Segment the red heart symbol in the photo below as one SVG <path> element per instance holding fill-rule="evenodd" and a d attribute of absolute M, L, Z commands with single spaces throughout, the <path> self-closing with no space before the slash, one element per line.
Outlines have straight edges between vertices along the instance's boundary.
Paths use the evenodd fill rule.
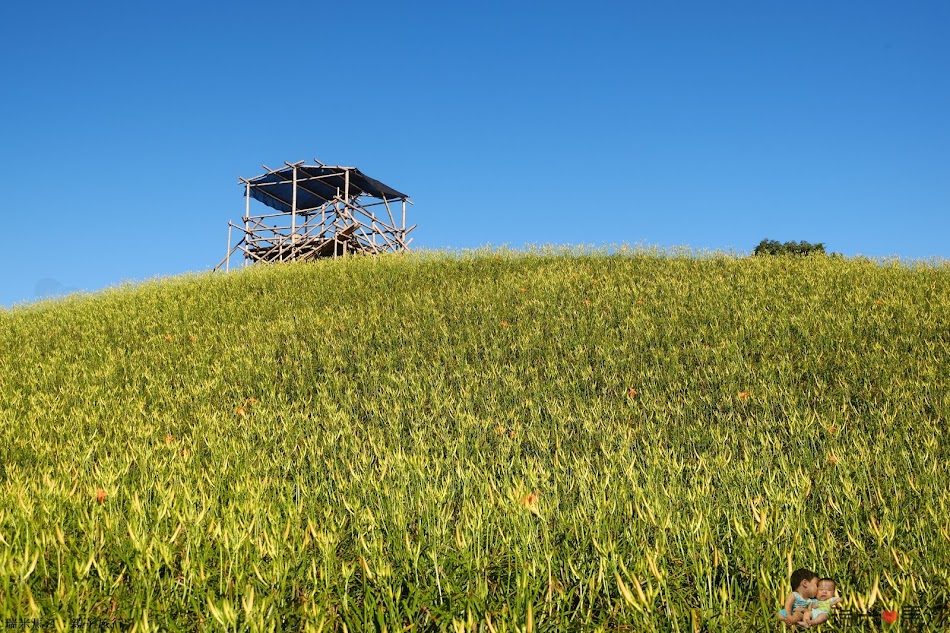
<path fill-rule="evenodd" d="M 881 616 L 885 623 L 891 624 L 895 622 L 898 616 L 898 611 L 883 611 Z"/>

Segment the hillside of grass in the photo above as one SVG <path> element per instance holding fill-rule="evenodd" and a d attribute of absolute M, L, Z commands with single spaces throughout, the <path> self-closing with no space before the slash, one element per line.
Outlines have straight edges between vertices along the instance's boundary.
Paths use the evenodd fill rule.
<path fill-rule="evenodd" d="M 772 628 L 793 567 L 805 566 L 835 578 L 848 608 L 903 608 L 947 600 L 950 589 L 950 265 L 909 265 L 853 259 L 707 256 L 624 250 L 616 254 L 496 251 L 342 259 L 179 278 L 0 312 L 0 618 L 43 618 L 62 628 L 75 618 L 145 630 L 468 630 L 489 631 L 620 630 L 739 631 Z"/>

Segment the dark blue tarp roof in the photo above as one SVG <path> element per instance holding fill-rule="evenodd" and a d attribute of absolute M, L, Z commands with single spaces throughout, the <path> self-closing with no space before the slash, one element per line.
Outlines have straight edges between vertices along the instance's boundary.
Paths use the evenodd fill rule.
<path fill-rule="evenodd" d="M 336 196 L 338 191 L 342 196 L 346 185 L 344 171 L 349 170 L 349 195 L 366 195 L 377 198 L 408 200 L 408 196 L 364 174 L 355 168 L 297 165 L 297 211 L 303 211 L 318 208 Z M 293 195 L 293 167 L 287 167 L 249 180 L 251 197 L 279 211 L 288 212 L 292 211 Z"/>

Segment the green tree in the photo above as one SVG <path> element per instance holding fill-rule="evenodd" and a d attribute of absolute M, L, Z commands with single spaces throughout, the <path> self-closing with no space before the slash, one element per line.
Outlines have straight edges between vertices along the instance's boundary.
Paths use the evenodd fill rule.
<path fill-rule="evenodd" d="M 791 241 L 781 243 L 776 240 L 764 239 L 754 248 L 754 255 L 798 255 L 825 254 L 824 243 L 811 243 L 804 241 L 795 242 Z"/>

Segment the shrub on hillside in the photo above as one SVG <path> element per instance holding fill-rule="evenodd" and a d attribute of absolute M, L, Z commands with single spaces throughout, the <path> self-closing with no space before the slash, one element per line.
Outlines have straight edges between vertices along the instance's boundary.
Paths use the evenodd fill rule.
<path fill-rule="evenodd" d="M 825 255 L 824 243 L 811 243 L 803 241 L 796 242 L 792 241 L 781 243 L 776 240 L 763 239 L 754 250 L 754 255 L 805 255 L 818 254 Z"/>

